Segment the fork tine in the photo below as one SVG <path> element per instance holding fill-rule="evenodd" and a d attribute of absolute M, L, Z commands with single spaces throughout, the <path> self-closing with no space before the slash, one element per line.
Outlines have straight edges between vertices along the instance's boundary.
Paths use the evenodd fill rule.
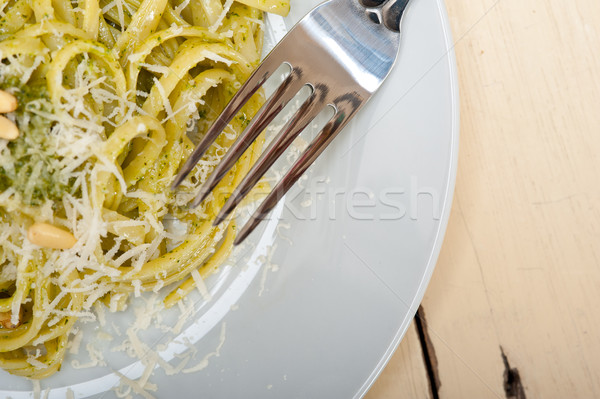
<path fill-rule="evenodd" d="M 172 183 L 172 189 L 176 189 L 185 179 L 204 155 L 208 149 L 246 103 L 279 67 L 285 63 L 283 61 L 278 63 L 275 57 L 270 55 L 263 62 L 253 74 L 247 80 L 233 97 L 207 132 L 188 159 L 182 167 Z"/>
<path fill-rule="evenodd" d="M 245 240 L 248 236 L 272 210 L 279 201 L 308 169 L 352 118 L 357 111 L 365 104 L 365 98 L 358 93 L 349 93 L 340 97 L 334 102 L 337 111 L 333 118 L 327 124 L 320 133 L 271 192 L 260 205 L 238 234 L 233 245 L 238 245 Z"/>
<path fill-rule="evenodd" d="M 194 207 L 202 203 L 239 159 L 259 135 L 265 129 L 300 90 L 304 84 L 302 82 L 302 70 L 294 68 L 290 74 L 261 108 L 251 121 L 242 134 L 236 141 L 202 186 L 192 205 Z"/>
<path fill-rule="evenodd" d="M 313 91 L 309 98 L 304 102 L 300 108 L 286 124 L 278 135 L 262 154 L 242 181 L 236 188 L 225 204 L 216 218 L 213 224 L 217 225 L 227 218 L 227 217 L 239 204 L 295 139 L 316 117 L 322 110 L 325 102 L 323 98 L 326 94 L 321 88 L 317 87 Z"/>

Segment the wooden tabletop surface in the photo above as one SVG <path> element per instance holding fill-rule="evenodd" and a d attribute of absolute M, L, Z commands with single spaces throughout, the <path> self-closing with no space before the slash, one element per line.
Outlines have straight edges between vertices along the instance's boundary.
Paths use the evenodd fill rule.
<path fill-rule="evenodd" d="M 442 253 L 418 316 L 389 364 L 365 398 L 369 399 L 400 398 L 570 398 L 600 398 L 600 0 L 446 0 L 455 42 L 461 94 L 461 134 L 458 176 L 454 204 Z"/>

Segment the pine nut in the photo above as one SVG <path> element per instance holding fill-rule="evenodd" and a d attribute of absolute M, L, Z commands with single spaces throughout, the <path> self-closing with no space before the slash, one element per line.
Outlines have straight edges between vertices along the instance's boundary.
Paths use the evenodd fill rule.
<path fill-rule="evenodd" d="M 68 249 L 73 247 L 77 241 L 75 237 L 70 232 L 46 223 L 35 223 L 28 229 L 28 238 L 31 243 L 45 248 L 56 249 Z"/>
<path fill-rule="evenodd" d="M 1 90 L 0 91 L 0 113 L 5 113 L 12 112 L 16 110 L 18 106 L 18 104 L 17 100 L 15 96 L 5 91 Z"/>
<path fill-rule="evenodd" d="M 11 121 L 4 116 L 0 116 L 0 139 L 13 140 L 19 137 L 20 133 L 17 126 Z"/>
<path fill-rule="evenodd" d="M 12 323 L 11 318 L 12 320 L 12 312 L 0 312 L 0 327 L 7 329 L 14 329 L 18 327 L 21 323 L 22 315 L 22 307 L 20 310 L 18 323 L 16 325 Z"/>

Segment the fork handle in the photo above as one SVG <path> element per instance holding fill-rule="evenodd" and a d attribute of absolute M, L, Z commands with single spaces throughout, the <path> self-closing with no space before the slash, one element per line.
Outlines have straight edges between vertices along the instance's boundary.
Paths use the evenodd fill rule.
<path fill-rule="evenodd" d="M 387 28 L 393 31 L 399 32 L 401 19 L 409 0 L 359 0 L 359 3 L 363 6 L 369 8 L 378 8 L 382 6 L 381 10 L 382 22 Z"/>
<path fill-rule="evenodd" d="M 361 5 L 365 6 L 366 7 L 376 7 L 380 6 L 386 2 L 388 0 L 360 0 Z"/>
<path fill-rule="evenodd" d="M 410 0 L 395 0 L 390 2 L 384 6 L 382 11 L 383 17 L 383 22 L 386 27 L 391 30 L 399 32 L 400 30 L 400 25 L 402 17 L 409 1 Z"/>

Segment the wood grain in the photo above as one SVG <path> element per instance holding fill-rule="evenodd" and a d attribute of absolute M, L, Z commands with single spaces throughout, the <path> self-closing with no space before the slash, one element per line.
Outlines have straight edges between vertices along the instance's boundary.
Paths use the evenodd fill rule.
<path fill-rule="evenodd" d="M 423 304 L 438 361 L 438 371 L 441 381 L 439 398 L 503 398 L 517 395 L 505 385 L 507 368 L 502 356 L 502 349 L 513 371 L 518 372 L 526 398 L 600 398 L 600 291 L 600 3 L 596 0 L 474 0 L 468 1 L 446 0 L 455 40 L 461 93 L 461 145 L 455 202 L 444 247 Z M 369 399 L 427 397 L 407 395 L 404 390 L 389 383 L 408 371 L 404 358 L 414 356 L 415 349 L 404 341 L 394 359 L 374 386 Z"/>
<path fill-rule="evenodd" d="M 400 346 L 393 357 L 388 364 L 384 373 L 381 375 L 376 383 L 365 397 L 365 399 L 397 399 L 401 397 L 410 398 L 423 398 L 430 399 L 430 387 L 426 369 L 424 365 L 420 341 L 414 323 L 409 328 Z M 397 396 L 401 393 L 402 396 Z"/>

